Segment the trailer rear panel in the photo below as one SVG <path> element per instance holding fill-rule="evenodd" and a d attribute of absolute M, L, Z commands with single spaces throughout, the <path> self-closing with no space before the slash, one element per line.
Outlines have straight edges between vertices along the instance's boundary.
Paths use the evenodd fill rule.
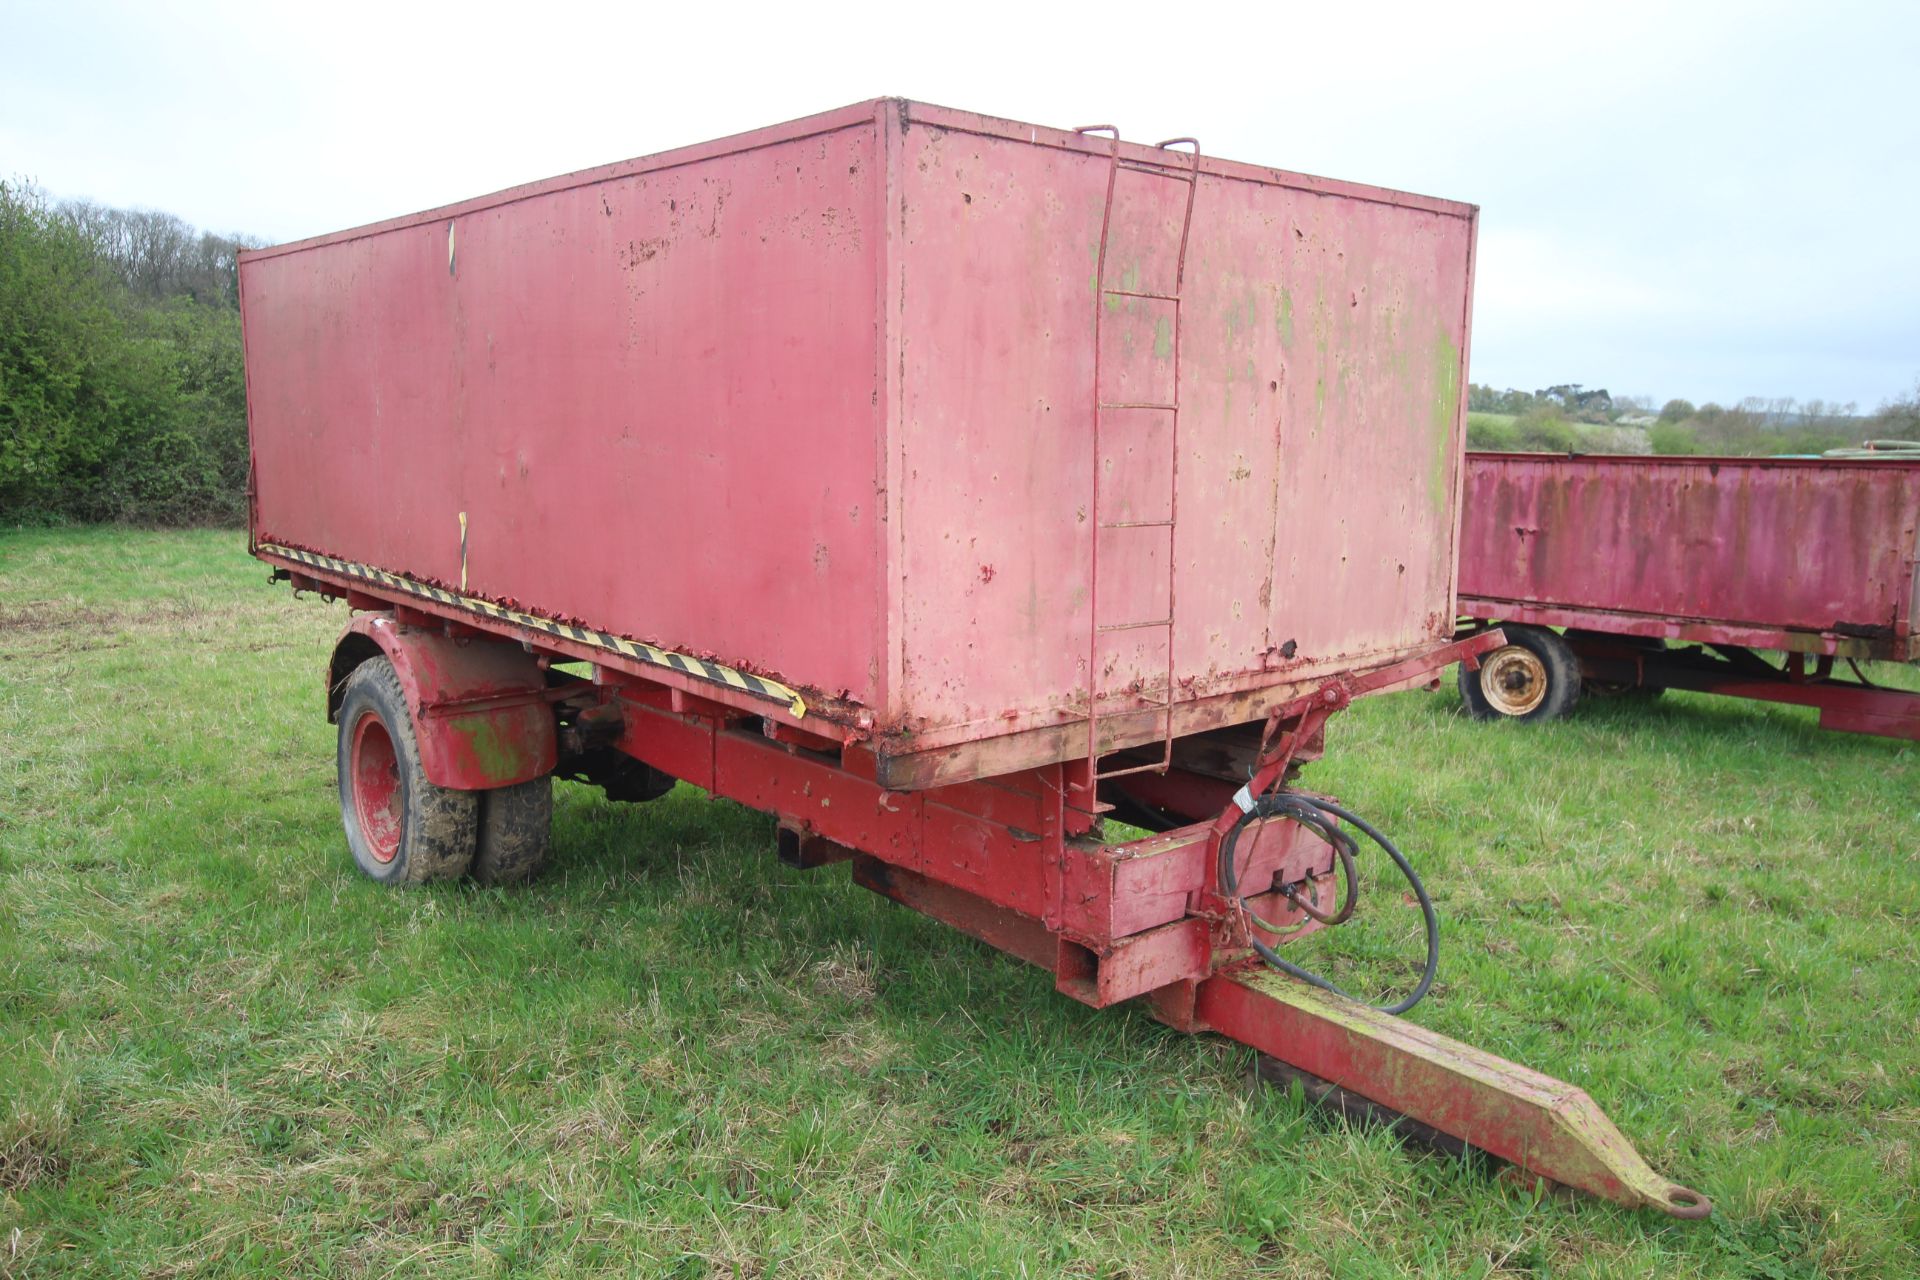
<path fill-rule="evenodd" d="M 961 780 L 1088 754 L 1088 711 L 1098 710 L 1100 750 L 1258 716 L 1317 677 L 1384 664 L 1449 638 L 1475 212 L 1472 207 L 885 99 L 737 137 L 536 184 L 375 226 L 245 255 L 241 264 L 255 469 L 254 538 L 775 678 L 806 691 L 813 719 L 871 737 L 900 786 Z"/>

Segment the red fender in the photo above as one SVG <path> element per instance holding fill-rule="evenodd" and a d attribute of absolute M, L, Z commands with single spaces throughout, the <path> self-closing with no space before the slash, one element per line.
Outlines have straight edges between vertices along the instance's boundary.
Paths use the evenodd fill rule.
<path fill-rule="evenodd" d="M 389 612 L 355 615 L 337 642 L 328 670 L 328 721 L 335 721 L 347 677 L 363 662 L 381 655 L 392 661 L 413 717 L 424 773 L 433 784 L 450 789 L 479 790 L 508 786 L 551 773 L 557 762 L 555 717 L 546 696 L 546 681 L 533 656 L 514 643 L 475 639 L 451 639 L 434 631 L 400 625 Z"/>

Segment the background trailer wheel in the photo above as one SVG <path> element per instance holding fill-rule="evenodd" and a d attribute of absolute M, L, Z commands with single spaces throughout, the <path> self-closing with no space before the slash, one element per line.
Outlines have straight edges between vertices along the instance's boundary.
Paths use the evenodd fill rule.
<path fill-rule="evenodd" d="M 418 741 L 398 676 L 388 659 L 379 656 L 360 664 L 346 681 L 338 715 L 338 778 L 343 824 L 356 865 L 372 879 L 389 885 L 458 877 L 467 871 L 475 852 L 478 806 L 477 793 L 446 789 L 429 782 L 421 765 Z"/>
<path fill-rule="evenodd" d="M 1577 701 L 1583 684 L 1579 664 L 1571 648 L 1560 635 L 1544 628 L 1501 624 L 1509 643 L 1484 655 L 1476 672 L 1461 666 L 1458 678 L 1461 695 L 1469 712 L 1478 719 L 1510 718 L 1528 721 L 1553 720 L 1569 712 Z"/>

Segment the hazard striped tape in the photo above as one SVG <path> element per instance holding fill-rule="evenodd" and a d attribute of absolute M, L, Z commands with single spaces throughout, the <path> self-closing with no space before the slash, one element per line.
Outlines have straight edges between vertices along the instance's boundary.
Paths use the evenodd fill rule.
<path fill-rule="evenodd" d="M 778 682 L 703 659 L 602 632 L 510 609 L 486 600 L 453 592 L 370 566 L 275 544 L 259 543 L 257 551 L 429 600 L 615 653 L 772 702 L 784 704 L 795 718 L 805 717 L 807 706 L 799 692 Z"/>

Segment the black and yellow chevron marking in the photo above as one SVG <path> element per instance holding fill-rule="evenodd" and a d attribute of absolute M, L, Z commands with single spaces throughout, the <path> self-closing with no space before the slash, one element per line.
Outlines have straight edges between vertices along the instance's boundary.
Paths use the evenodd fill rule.
<path fill-rule="evenodd" d="M 710 683 L 721 685 L 769 701 L 784 704 L 796 719 L 806 715 L 806 703 L 799 693 L 781 683 L 703 659 L 662 649 L 652 645 L 510 609 L 482 599 L 463 595 L 361 564 L 274 544 L 260 543 L 257 549 L 261 552 L 507 622 L 597 648 L 604 649 Z"/>

